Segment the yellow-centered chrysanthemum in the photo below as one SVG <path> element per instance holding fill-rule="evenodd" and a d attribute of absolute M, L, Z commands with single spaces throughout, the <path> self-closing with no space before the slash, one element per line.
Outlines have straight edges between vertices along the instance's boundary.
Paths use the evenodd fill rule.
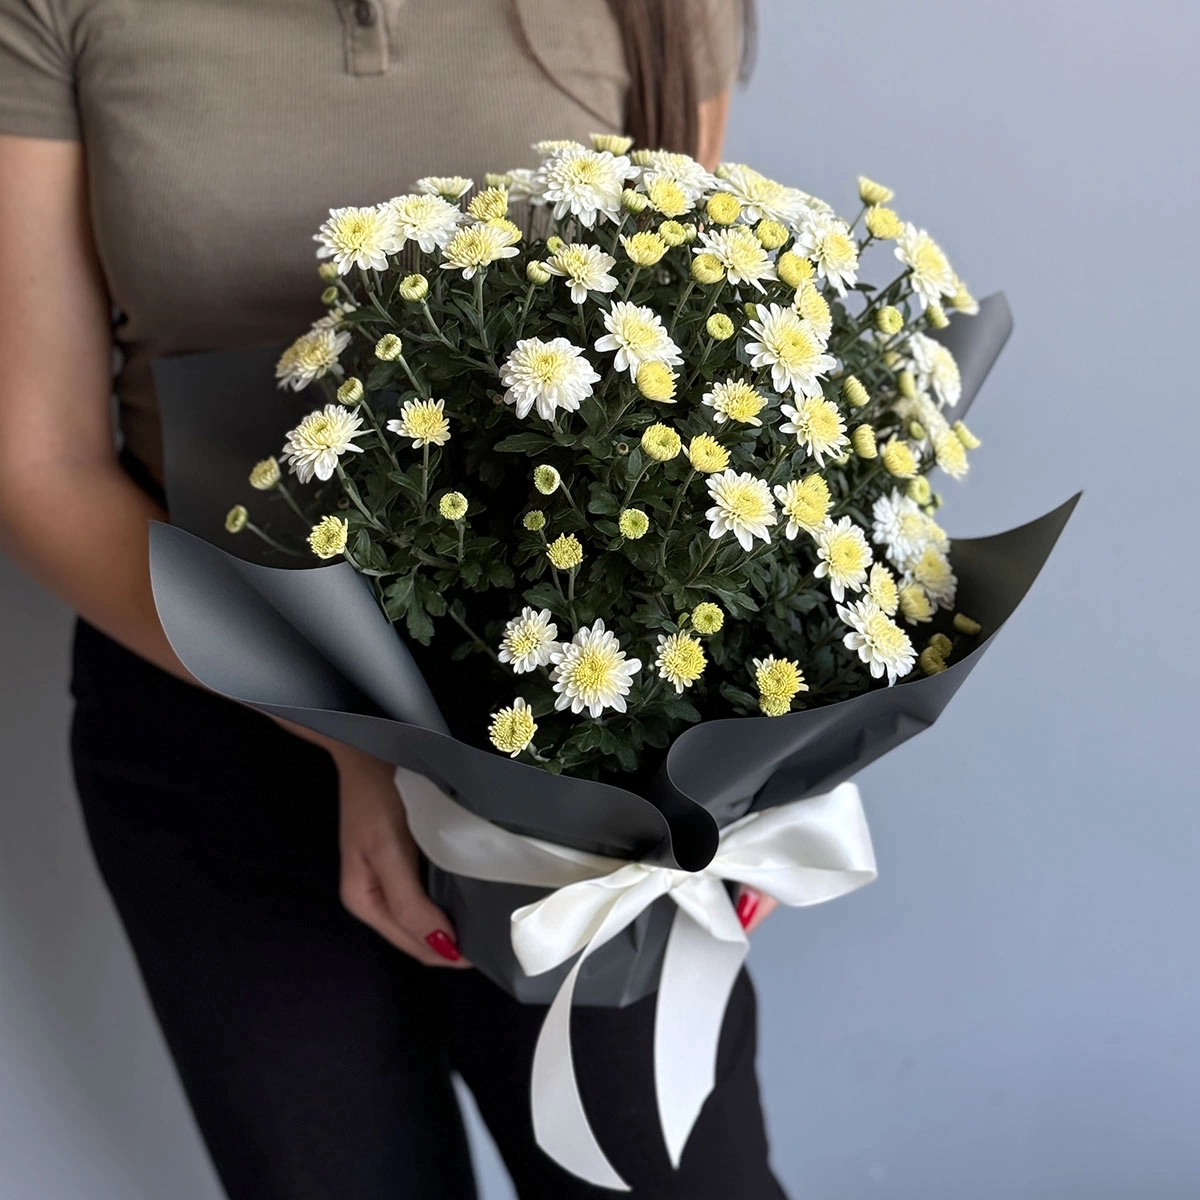
<path fill-rule="evenodd" d="M 814 265 L 808 258 L 798 255 L 792 251 L 786 251 L 779 255 L 776 261 L 776 269 L 779 279 L 789 287 L 798 288 L 804 283 L 812 279 L 814 272 Z"/>
<path fill-rule="evenodd" d="M 281 479 L 281 473 L 279 463 L 275 457 L 271 456 L 255 464 L 249 475 L 249 484 L 257 490 L 266 491 L 272 489 L 278 485 Z"/>
<path fill-rule="evenodd" d="M 623 509 L 620 513 L 618 519 L 618 527 L 622 536 L 630 540 L 639 540 L 649 531 L 649 518 L 644 511 L 637 509 Z"/>
<path fill-rule="evenodd" d="M 331 209 L 329 217 L 313 237 L 320 244 L 316 255 L 320 258 L 330 258 L 336 264 L 339 274 L 345 274 L 355 267 L 382 271 L 388 268 L 388 255 L 397 252 L 402 244 L 397 232 L 395 219 L 386 206 L 373 207 L 346 207 Z"/>
<path fill-rule="evenodd" d="M 703 394 L 702 404 L 713 409 L 714 423 L 721 424 L 728 420 L 757 427 L 763 424 L 758 416 L 768 401 L 745 379 L 731 379 L 713 384 L 712 390 Z"/>
<path fill-rule="evenodd" d="M 725 617 L 723 610 L 717 604 L 710 602 L 701 602 L 692 611 L 690 615 L 692 625 L 701 635 L 714 635 L 722 629 Z"/>
<path fill-rule="evenodd" d="M 818 288 L 812 282 L 804 282 L 798 287 L 793 302 L 793 306 L 802 318 L 807 319 L 823 340 L 827 341 L 832 331 L 832 315 L 827 301 Z"/>
<path fill-rule="evenodd" d="M 583 549 L 579 540 L 575 535 L 562 534 L 547 546 L 546 556 L 557 570 L 568 571 L 578 567 L 583 562 Z"/>
<path fill-rule="evenodd" d="M 896 614 L 899 603 L 899 591 L 895 578 L 885 565 L 877 562 L 873 564 L 869 572 L 866 589 L 868 594 L 886 616 L 892 617 Z"/>
<path fill-rule="evenodd" d="M 938 467 L 955 479 L 962 479 L 967 473 L 970 466 L 963 443 L 953 430 L 943 430 L 934 435 L 933 443 L 935 456 Z"/>
<path fill-rule="evenodd" d="M 400 417 L 388 421 L 386 428 L 404 438 L 412 438 L 413 448 L 421 448 L 427 445 L 441 446 L 450 439 L 450 424 L 444 413 L 444 400 L 409 400 L 402 405 Z"/>
<path fill-rule="evenodd" d="M 782 405 L 781 412 L 789 419 L 779 426 L 780 433 L 793 433 L 798 443 L 823 467 L 826 458 L 839 456 L 848 443 L 845 422 L 835 403 L 819 395 L 800 397 L 795 405 Z"/>
<path fill-rule="evenodd" d="M 668 426 L 658 423 L 648 426 L 641 436 L 641 446 L 646 455 L 653 460 L 663 462 L 673 459 L 681 452 L 682 442 L 679 434 Z"/>
<path fill-rule="evenodd" d="M 867 665 L 873 678 L 879 678 L 886 673 L 889 686 L 911 671 L 916 659 L 916 652 L 907 634 L 879 609 L 876 603 L 869 596 L 851 604 L 837 607 L 838 616 L 852 629 L 844 638 L 842 643 L 849 649 L 856 652 L 860 660 Z"/>
<path fill-rule="evenodd" d="M 651 207 L 666 217 L 675 218 L 687 213 L 694 206 L 679 183 L 669 177 L 656 173 L 648 173 L 644 183 L 647 198 Z"/>
<path fill-rule="evenodd" d="M 865 223 L 869 233 L 876 239 L 889 240 L 899 237 L 904 229 L 904 224 L 892 209 L 879 205 L 869 207 L 865 216 Z"/>
<path fill-rule="evenodd" d="M 362 448 L 353 441 L 361 429 L 362 420 L 357 413 L 336 404 L 329 404 L 305 417 L 296 427 L 288 432 L 281 460 L 288 465 L 302 483 L 308 483 L 314 476 L 324 482 L 332 476 L 342 454 L 362 452 Z"/>
<path fill-rule="evenodd" d="M 580 243 L 572 243 L 559 246 L 544 266 L 550 273 L 570 280 L 570 296 L 574 303 L 583 303 L 587 298 L 589 292 L 610 293 L 617 287 L 617 279 L 608 272 L 615 264 L 615 259 L 595 245 Z"/>
<path fill-rule="evenodd" d="M 348 521 L 334 516 L 326 516 L 312 528 L 307 540 L 314 554 L 321 559 L 330 559 L 343 553 L 346 547 L 348 534 Z"/>
<path fill-rule="evenodd" d="M 469 202 L 467 211 L 475 220 L 484 222 L 506 218 L 508 213 L 508 195 L 505 189 L 497 187 L 488 187 L 477 195 Z"/>
<path fill-rule="evenodd" d="M 520 240 L 520 232 L 511 222 L 487 222 L 462 228 L 448 241 L 443 249 L 442 267 L 461 271 L 464 279 L 471 279 L 477 271 L 498 260 L 516 256 L 518 252 L 514 245 Z"/>
<path fill-rule="evenodd" d="M 759 693 L 761 711 L 768 716 L 782 716 L 788 712 L 795 696 L 808 688 L 798 664 L 789 659 L 772 656 L 761 659 L 754 659 L 755 680 Z"/>
<path fill-rule="evenodd" d="M 426 176 L 416 181 L 415 187 L 417 192 L 422 194 L 441 197 L 451 202 L 459 199 L 475 185 L 472 179 L 460 176 Z"/>
<path fill-rule="evenodd" d="M 883 464 L 888 473 L 897 478 L 908 479 L 914 476 L 917 471 L 917 463 L 911 447 L 904 441 L 893 439 L 884 446 L 881 453 Z"/>
<path fill-rule="evenodd" d="M 343 373 L 338 358 L 350 341 L 350 333 L 327 327 L 314 329 L 300 336 L 283 352 L 276 365 L 275 376 L 280 387 L 301 391 L 315 380 L 331 373 L 337 375 Z"/>
<path fill-rule="evenodd" d="M 911 583 L 903 586 L 899 589 L 899 608 L 902 615 L 911 623 L 923 623 L 931 621 L 934 611 L 929 599 L 923 589 L 917 583 Z"/>
<path fill-rule="evenodd" d="M 563 644 L 551 657 L 555 665 L 551 675 L 554 691 L 559 694 L 554 707 L 560 711 L 569 707 L 576 715 L 586 709 L 592 718 L 599 718 L 606 707 L 625 713 L 627 706 L 625 697 L 630 689 L 633 676 L 642 668 L 640 660 L 627 657 L 615 635 L 606 629 L 603 621 L 598 619 L 591 626 L 580 629 L 570 643 Z"/>
<path fill-rule="evenodd" d="M 531 744 L 538 728 L 531 709 L 523 698 L 517 698 L 511 706 L 504 707 L 492 714 L 489 729 L 489 740 L 501 752 L 515 758 Z"/>
<path fill-rule="evenodd" d="M 799 396 L 817 396 L 821 395 L 820 378 L 836 365 L 836 360 L 825 352 L 827 345 L 816 329 L 792 309 L 775 304 L 757 306 L 754 319 L 749 322 L 749 330 L 756 340 L 747 343 L 744 350 L 751 355 L 750 365 L 755 368 L 770 366 L 776 392 L 794 391 Z"/>
<path fill-rule="evenodd" d="M 816 578 L 828 578 L 831 594 L 836 602 L 842 602 L 846 590 L 861 591 L 866 582 L 873 555 L 864 531 L 847 516 L 834 523 L 829 523 L 815 534 L 819 560 L 813 572 Z"/>
<path fill-rule="evenodd" d="M 627 256 L 632 262 L 640 266 L 653 265 L 661 260 L 668 248 L 662 237 L 655 231 L 642 231 L 629 235 L 622 235 L 620 240 Z"/>
<path fill-rule="evenodd" d="M 705 475 L 725 470 L 729 462 L 729 452 L 708 434 L 699 434 L 692 438 L 687 449 L 687 455 L 693 469 Z"/>
<path fill-rule="evenodd" d="M 943 296 L 953 296 L 957 289 L 958 281 L 950 264 L 943 251 L 927 232 L 908 223 L 897 241 L 895 253 L 897 258 L 908 267 L 911 286 L 923 305 L 935 303 Z"/>
<path fill-rule="evenodd" d="M 663 362 L 642 362 L 636 372 L 636 384 L 639 391 L 647 400 L 663 403 L 674 403 L 677 375 Z"/>
<path fill-rule="evenodd" d="M 700 642 L 686 632 L 679 632 L 669 635 L 659 635 L 656 662 L 659 676 L 675 687 L 676 692 L 680 694 L 699 679 L 707 664 L 706 656 Z"/>
<path fill-rule="evenodd" d="M 784 485 L 777 485 L 773 491 L 788 522 L 785 531 L 789 540 L 794 539 L 801 530 L 813 536 L 825 525 L 832 502 L 827 483 L 821 475 L 813 474 L 802 480 L 793 480 Z"/>
<path fill-rule="evenodd" d="M 444 494 L 439 501 L 439 513 L 442 518 L 453 521 L 459 521 L 465 517 L 469 507 L 467 499 L 461 492 L 453 491 Z"/>
<path fill-rule="evenodd" d="M 859 175 L 858 180 L 859 195 L 864 204 L 873 205 L 887 204 L 894 196 L 893 190 L 866 177 Z"/>
<path fill-rule="evenodd" d="M 752 549 L 754 538 L 770 541 L 770 527 L 778 523 L 769 485 L 766 480 L 756 478 L 747 472 L 740 473 L 727 468 L 722 473 L 709 476 L 706 482 L 713 504 L 704 514 L 710 522 L 709 536 L 714 539 L 720 538 L 727 532 L 732 532 L 744 550 L 748 552 Z"/>

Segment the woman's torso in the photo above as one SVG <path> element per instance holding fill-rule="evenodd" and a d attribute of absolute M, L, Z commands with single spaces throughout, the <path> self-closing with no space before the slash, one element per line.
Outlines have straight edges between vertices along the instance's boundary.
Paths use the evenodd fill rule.
<path fill-rule="evenodd" d="M 386 200 L 426 174 L 462 174 L 480 180 L 484 172 L 534 164 L 531 141 L 621 129 L 628 78 L 618 29 L 604 0 L 94 0 L 61 0 L 60 31 L 73 53 L 80 131 L 86 145 L 95 240 L 117 314 L 114 336 L 123 353 L 115 385 L 127 450 L 159 474 L 159 428 L 148 364 L 155 355 L 291 339 L 320 312 L 313 233 L 331 206 Z"/>

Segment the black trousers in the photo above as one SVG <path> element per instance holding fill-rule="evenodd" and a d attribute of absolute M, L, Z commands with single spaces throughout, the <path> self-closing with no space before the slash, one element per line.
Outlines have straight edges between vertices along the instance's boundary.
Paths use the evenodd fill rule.
<path fill-rule="evenodd" d="M 577 1180 L 551 1162 L 534 1144 L 527 1095 L 532 1050 L 545 1009 L 517 1003 L 476 972 L 425 969 L 343 911 L 338 893 L 336 772 L 328 755 L 252 711 L 175 679 L 80 621 L 74 643 L 72 753 L 75 777 L 95 858 L 131 941 L 142 976 L 203 1136 L 230 1200 L 465 1200 L 476 1195 L 463 1129 L 450 1081 L 453 1070 L 469 1085 L 523 1200 L 581 1200 L 616 1195 Z M 600 1142 L 641 1200 L 778 1200 L 785 1195 L 770 1171 L 755 1071 L 756 1012 L 752 986 L 744 973 L 734 992 L 722 1037 L 716 1090 L 703 1110 L 678 1172 L 671 1171 L 658 1129 L 652 1081 L 653 997 L 619 1010 L 580 1008 L 574 1018 L 580 1089 Z"/>

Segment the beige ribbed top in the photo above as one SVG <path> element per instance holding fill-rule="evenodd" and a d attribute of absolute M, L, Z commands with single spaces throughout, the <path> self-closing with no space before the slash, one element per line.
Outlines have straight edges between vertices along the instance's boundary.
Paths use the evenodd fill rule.
<path fill-rule="evenodd" d="M 377 202 L 404 191 L 425 174 L 481 175 L 537 162 L 529 143 L 550 136 L 585 140 L 592 130 L 621 131 L 628 80 L 619 34 L 606 0 L 0 0 L 0 132 L 86 142 L 94 234 L 116 315 L 113 336 L 122 353 L 115 380 L 121 426 L 129 449 L 158 475 L 162 451 L 148 362 L 159 354 L 289 340 L 321 313 L 313 234 L 331 206 Z M 692 0 L 711 14 L 713 35 L 698 45 L 701 93 L 708 96 L 729 85 L 735 73 L 737 0 Z"/>

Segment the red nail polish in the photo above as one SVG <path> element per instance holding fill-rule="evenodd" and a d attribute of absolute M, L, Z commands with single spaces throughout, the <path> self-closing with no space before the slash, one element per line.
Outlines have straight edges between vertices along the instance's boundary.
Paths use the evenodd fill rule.
<path fill-rule="evenodd" d="M 749 892 L 742 892 L 738 899 L 736 906 L 736 914 L 743 928 L 749 927 L 759 906 L 760 899 L 756 894 Z"/>
<path fill-rule="evenodd" d="M 435 930 L 426 937 L 426 942 L 438 955 L 451 962 L 457 962 L 462 958 L 456 944 L 449 934 L 441 930 Z"/>

